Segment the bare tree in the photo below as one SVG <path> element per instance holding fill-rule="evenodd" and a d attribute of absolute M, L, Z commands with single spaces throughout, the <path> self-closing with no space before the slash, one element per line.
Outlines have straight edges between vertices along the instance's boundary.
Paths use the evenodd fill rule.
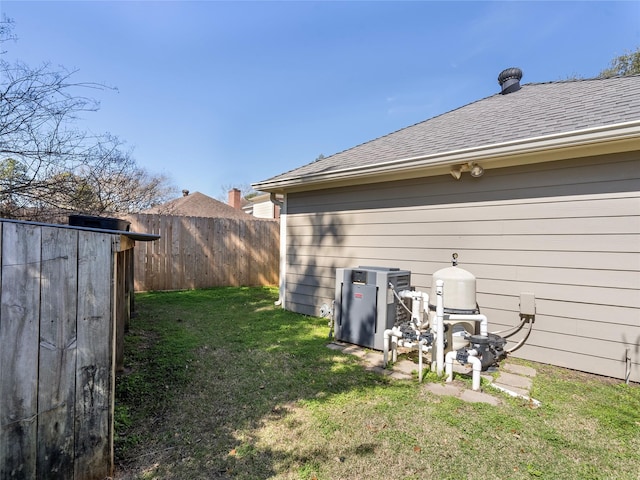
<path fill-rule="evenodd" d="M 14 25 L 14 21 L 6 16 L 5 14 L 0 14 L 0 44 L 4 43 L 11 40 L 16 41 L 17 39 L 16 35 L 13 32 Z M 5 51 L 0 49 L 0 54 L 6 53 Z"/>
<path fill-rule="evenodd" d="M 65 172 L 52 177 L 48 185 L 48 194 L 40 204 L 40 211 L 56 211 L 60 213 L 81 212 L 95 215 L 121 213 L 134 213 L 165 202 L 174 196 L 175 189 L 164 175 L 154 175 L 137 166 L 130 154 L 121 150 L 117 138 L 111 138 L 109 142 L 100 142 L 93 148 L 88 156 L 89 161 L 81 165 L 72 172 Z M 37 201 L 31 204 L 38 205 Z"/>
<path fill-rule="evenodd" d="M 110 88 L 99 84 L 74 81 L 75 72 L 61 68 L 55 69 L 46 63 L 34 69 L 21 62 L 9 63 L 0 57 L 0 213 L 4 216 L 43 220 L 69 212 L 101 213 L 114 212 L 135 212 L 166 200 L 175 191 L 166 177 L 150 174 L 137 166 L 129 151 L 123 151 L 123 142 L 113 135 L 91 135 L 76 126 L 80 114 L 97 111 L 99 103 L 83 93 L 93 90 Z M 4 16 L 0 21 L 0 43 L 10 37 L 12 24 Z"/>
<path fill-rule="evenodd" d="M 92 157 L 93 161 L 80 170 L 79 177 L 92 193 L 93 205 L 93 212 L 113 212 L 134 213 L 165 202 L 174 196 L 176 190 L 170 183 L 168 178 L 162 175 L 151 174 L 144 169 L 137 166 L 130 153 L 117 148 L 117 139 L 113 139 L 110 143 L 100 143 Z"/>

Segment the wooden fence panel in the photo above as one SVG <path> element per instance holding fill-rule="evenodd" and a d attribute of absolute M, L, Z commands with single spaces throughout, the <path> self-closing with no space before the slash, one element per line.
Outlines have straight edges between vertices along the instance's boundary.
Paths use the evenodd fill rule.
<path fill-rule="evenodd" d="M 76 317 L 77 269 L 77 231 L 55 228 L 43 228 L 42 235 L 41 297 L 40 314 L 40 360 L 38 396 L 38 444 L 37 467 L 38 472 L 50 472 L 51 478 L 73 478 L 74 451 L 75 387 L 76 348 Z"/>
<path fill-rule="evenodd" d="M 132 278 L 125 275 L 131 262 L 133 241 L 122 236 L 61 226 L 1 220 L 0 228 L 0 480 L 11 479 L 39 480 L 62 479 L 102 480 L 113 473 L 113 410 L 114 406 L 116 321 L 126 324 L 131 293 Z"/>
<path fill-rule="evenodd" d="M 75 471 L 79 478 L 96 478 L 99 474 L 110 470 L 112 463 L 112 404 L 114 380 L 114 352 L 115 331 L 111 305 L 113 304 L 112 276 L 114 258 L 111 247 L 111 237 L 107 235 L 97 235 L 92 232 L 79 231 L 78 252 L 78 292 L 76 390 L 76 456 Z"/>
<path fill-rule="evenodd" d="M 40 228 L 30 225 L 13 223 L 2 225 L 2 260 L 1 273 L 2 296 L 0 313 L 0 478 L 36 479 L 36 456 L 37 410 L 39 317 L 41 233 Z"/>
<path fill-rule="evenodd" d="M 243 286 L 274 285 L 278 283 L 279 267 L 279 222 L 275 220 L 253 219 L 244 220 L 223 218 L 189 217 L 149 214 L 139 214 L 126 217 L 131 223 L 131 230 L 135 232 L 157 234 L 162 237 L 157 241 L 137 244 L 134 255 L 135 291 L 175 290 L 224 286 Z"/>

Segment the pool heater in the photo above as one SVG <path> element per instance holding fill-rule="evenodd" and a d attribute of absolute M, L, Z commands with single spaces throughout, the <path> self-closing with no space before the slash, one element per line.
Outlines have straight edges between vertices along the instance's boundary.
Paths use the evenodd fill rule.
<path fill-rule="evenodd" d="M 402 270 L 398 268 L 364 266 L 355 268 L 337 268 L 336 275 L 334 315 L 335 340 L 342 341 L 378 350 L 383 350 L 384 344 L 384 331 L 393 327 L 396 322 L 410 319 L 410 315 L 400 302 L 394 292 L 410 289 L 410 271 Z"/>

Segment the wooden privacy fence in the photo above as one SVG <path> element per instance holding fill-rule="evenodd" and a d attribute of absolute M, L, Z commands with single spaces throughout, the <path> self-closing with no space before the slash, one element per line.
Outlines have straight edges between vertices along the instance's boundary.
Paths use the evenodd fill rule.
<path fill-rule="evenodd" d="M 122 341 L 123 326 L 129 311 L 128 263 L 134 242 L 124 235 L 60 226 L 2 220 L 0 224 L 1 253 L 0 260 L 0 479 L 103 479 L 113 473 L 113 417 L 115 376 L 117 344 Z"/>
<path fill-rule="evenodd" d="M 149 214 L 127 215 L 132 231 L 161 235 L 158 241 L 137 245 L 134 256 L 135 290 L 140 291 L 193 289 L 220 286 L 246 286 L 273 285 L 278 283 L 279 267 L 279 224 L 278 220 L 191 217 Z"/>

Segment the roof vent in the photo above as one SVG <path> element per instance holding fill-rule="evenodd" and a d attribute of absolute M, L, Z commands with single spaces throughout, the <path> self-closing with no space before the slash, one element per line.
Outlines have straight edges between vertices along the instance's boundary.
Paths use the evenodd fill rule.
<path fill-rule="evenodd" d="M 521 69 L 517 68 L 509 68 L 504 70 L 500 73 L 498 77 L 498 81 L 502 88 L 501 94 L 505 95 L 519 90 L 521 88 L 519 83 L 521 79 L 523 74 Z"/>

